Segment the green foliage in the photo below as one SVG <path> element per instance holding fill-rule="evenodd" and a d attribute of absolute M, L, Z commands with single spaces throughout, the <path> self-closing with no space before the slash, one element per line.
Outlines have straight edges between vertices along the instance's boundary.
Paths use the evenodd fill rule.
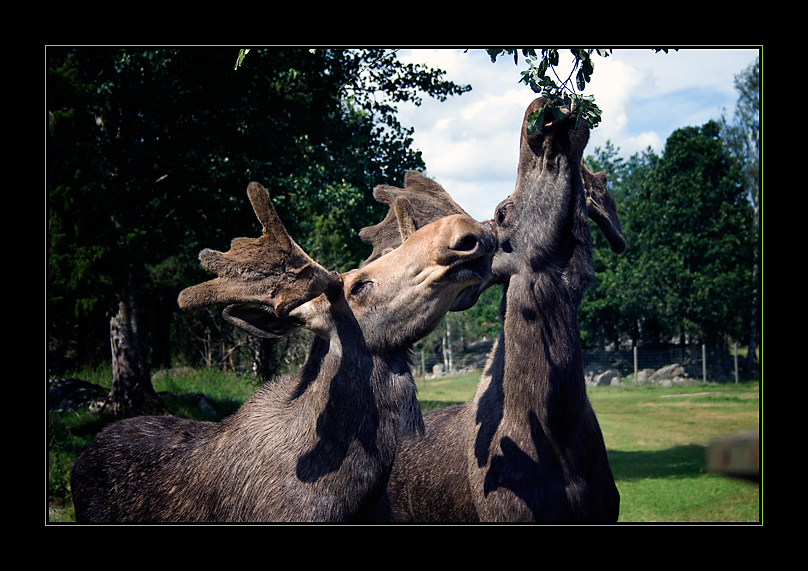
<path fill-rule="evenodd" d="M 612 49 L 570 49 L 573 59 L 573 65 L 569 75 L 566 79 L 559 78 L 556 72 L 559 61 L 559 50 L 554 48 L 543 48 L 539 57 L 535 49 L 521 49 L 522 54 L 526 59 L 529 68 L 522 72 L 520 82 L 529 86 L 535 93 L 539 93 L 549 101 L 545 106 L 530 115 L 527 130 L 530 134 L 540 127 L 552 116 L 560 118 L 562 114 L 561 108 L 565 108 L 576 114 L 578 122 L 585 121 L 594 129 L 601 120 L 602 112 L 595 103 L 593 96 L 585 96 L 579 93 L 585 89 L 594 71 L 593 52 L 602 57 L 607 57 L 612 53 Z M 492 62 L 496 62 L 497 57 L 503 53 L 514 56 L 514 64 L 518 63 L 519 49 L 487 49 Z"/>
<path fill-rule="evenodd" d="M 243 63 L 244 59 L 249 51 L 251 50 L 242 48 L 243 49 L 239 49 L 238 57 L 235 65 L 234 69 L 238 69 Z"/>
<path fill-rule="evenodd" d="M 444 80 L 442 71 L 399 62 L 394 51 L 379 49 L 354 50 L 281 48 L 240 50 L 221 48 L 47 48 L 47 101 L 48 317 L 52 356 L 74 354 L 80 363 L 109 351 L 107 318 L 122 290 L 137 290 L 142 310 L 150 313 L 143 327 L 155 365 L 168 365 L 167 326 L 175 319 L 177 294 L 185 286 L 209 278 L 196 259 L 204 247 L 226 250 L 232 237 L 256 235 L 260 228 L 245 195 L 248 182 L 255 179 L 266 187 L 288 231 L 302 247 L 332 269 L 343 269 L 358 264 L 370 251 L 356 236 L 359 228 L 377 223 L 387 212 L 371 195 L 376 184 L 402 184 L 405 170 L 425 168 L 420 153 L 412 148 L 411 132 L 396 120 L 396 103 L 406 100 L 419 104 L 423 95 L 444 99 L 470 89 Z"/>
<path fill-rule="evenodd" d="M 752 258 L 751 207 L 746 198 L 738 164 L 726 152 L 719 137 L 719 125 L 713 121 L 703 126 L 679 129 L 669 137 L 662 159 L 644 180 L 632 198 L 629 228 L 637 249 L 633 261 L 641 271 L 632 284 L 657 316 L 661 327 L 670 335 L 676 335 L 684 325 L 699 338 L 715 345 L 724 334 L 740 339 L 749 313 L 751 297 L 751 262 Z"/>
<path fill-rule="evenodd" d="M 609 143 L 586 160 L 589 169 L 606 171 L 610 191 L 618 203 L 618 211 L 628 243 L 627 253 L 617 256 L 608 249 L 597 228 L 592 223 L 593 255 L 598 280 L 587 291 L 580 312 L 583 339 L 588 344 L 630 339 L 653 345 L 686 335 L 717 347 L 727 335 L 738 341 L 748 339 L 748 326 L 754 287 L 752 275 L 754 237 L 752 211 L 738 162 L 725 149 L 718 124 L 711 121 L 703 126 L 679 129 L 670 135 L 661 158 L 649 150 L 626 161 L 617 156 L 617 150 Z"/>
<path fill-rule="evenodd" d="M 760 181 L 761 112 L 760 95 L 760 61 L 759 57 L 739 74 L 735 76 L 735 86 L 739 94 L 734 117 L 732 123 L 728 122 L 726 118 L 722 118 L 722 137 L 725 141 L 730 152 L 741 162 L 750 199 L 758 214 L 761 212 Z"/>

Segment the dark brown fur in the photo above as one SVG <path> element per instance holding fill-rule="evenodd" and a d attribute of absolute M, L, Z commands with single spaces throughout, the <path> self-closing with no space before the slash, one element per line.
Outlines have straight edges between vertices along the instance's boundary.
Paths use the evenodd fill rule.
<path fill-rule="evenodd" d="M 523 123 L 519 169 L 515 192 L 498 206 L 494 221 L 499 243 L 493 262 L 494 280 L 503 283 L 502 327 L 472 402 L 424 414 L 425 438 L 401 442 L 387 490 L 397 521 L 461 522 L 466 521 L 616 522 L 620 498 L 612 476 L 600 428 L 586 396 L 577 312 L 585 287 L 593 276 L 587 215 L 596 220 L 617 252 L 626 248 L 612 199 L 605 190 L 605 175 L 589 173 L 582 165 L 582 154 L 588 138 L 588 127 L 576 128 L 574 116 L 546 125 L 532 137 L 525 130 L 528 115 L 544 103 L 538 99 L 527 109 Z"/>
<path fill-rule="evenodd" d="M 232 416 L 217 424 L 166 417 L 140 417 L 112 424 L 100 433 L 74 465 L 71 482 L 77 522 L 180 522 L 359 521 L 389 517 L 377 511 L 400 436 L 422 434 L 423 426 L 408 358 L 412 343 L 427 333 L 443 318 L 455 296 L 464 288 L 488 278 L 495 243 L 489 229 L 463 215 L 445 217 L 406 236 L 403 245 L 359 269 L 336 275 L 315 264 L 285 233 L 261 185 L 251 184 L 247 193 L 265 230 L 259 239 L 238 238 L 227 253 L 205 250 L 200 257 L 219 277 L 181 292 L 179 303 L 185 310 L 225 303 L 224 317 L 253 334 L 274 337 L 304 326 L 315 333 L 309 356 L 300 373 L 267 383 Z"/>

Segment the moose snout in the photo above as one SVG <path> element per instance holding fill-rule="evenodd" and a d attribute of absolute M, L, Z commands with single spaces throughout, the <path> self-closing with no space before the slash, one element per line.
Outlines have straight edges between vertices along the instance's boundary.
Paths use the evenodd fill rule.
<path fill-rule="evenodd" d="M 493 228 L 489 225 L 480 224 L 475 222 L 473 228 L 466 228 L 456 232 L 448 248 L 454 253 L 463 257 L 473 258 L 490 254 L 496 247 L 496 240 Z"/>
<path fill-rule="evenodd" d="M 450 247 L 453 251 L 472 253 L 480 247 L 481 240 L 476 235 L 469 233 L 463 235 L 452 245 Z"/>

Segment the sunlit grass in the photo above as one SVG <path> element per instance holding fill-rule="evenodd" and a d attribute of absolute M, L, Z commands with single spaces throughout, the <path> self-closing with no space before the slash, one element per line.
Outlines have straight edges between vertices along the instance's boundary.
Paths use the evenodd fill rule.
<path fill-rule="evenodd" d="M 612 469 L 621 496 L 620 523 L 671 522 L 760 522 L 760 485 L 706 472 L 705 451 L 711 440 L 760 426 L 760 382 L 733 384 L 701 384 L 684 388 L 664 388 L 655 386 L 595 387 L 587 389 L 603 433 Z M 217 420 L 231 413 L 256 390 L 256 385 L 248 378 L 211 370 L 180 369 L 155 373 L 153 384 L 157 391 L 164 392 L 168 404 L 178 415 L 205 420 Z M 69 470 L 75 460 L 104 424 L 97 416 L 86 411 L 48 414 L 47 424 L 48 460 L 48 499 L 51 521 L 72 521 L 69 485 Z M 417 381 L 418 396 L 423 412 L 472 399 L 479 379 L 479 373 Z M 81 373 L 81 378 L 109 387 L 109 370 Z M 197 402 L 200 394 L 204 394 L 215 410 L 213 417 L 200 412 Z"/>
<path fill-rule="evenodd" d="M 760 382 L 733 384 L 698 384 L 690 387 L 666 388 L 656 386 L 590 387 L 588 393 L 603 433 L 612 469 L 621 497 L 620 523 L 664 522 L 719 523 L 760 521 L 760 488 L 758 484 L 706 472 L 706 447 L 715 439 L 760 426 Z M 478 374 L 418 381 L 418 397 L 424 411 L 471 400 L 479 378 Z"/>

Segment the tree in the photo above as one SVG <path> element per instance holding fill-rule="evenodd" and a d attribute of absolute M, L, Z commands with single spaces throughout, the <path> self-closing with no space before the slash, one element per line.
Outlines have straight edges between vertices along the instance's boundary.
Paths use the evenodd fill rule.
<path fill-rule="evenodd" d="M 613 253 L 594 222 L 589 221 L 592 240 L 592 254 L 596 277 L 594 283 L 587 288 L 579 310 L 582 339 L 585 344 L 596 344 L 602 348 L 608 341 L 617 346 L 622 338 L 640 339 L 636 324 L 646 316 L 646 309 L 641 302 L 642 298 L 636 294 L 631 276 L 636 270 L 632 260 L 639 246 L 631 234 L 631 200 L 644 179 L 660 160 L 649 147 L 641 153 L 636 153 L 626 160 L 619 156 L 619 149 L 608 140 L 603 148 L 596 147 L 593 155 L 586 157 L 587 167 L 594 172 L 602 171 L 607 174 L 607 188 L 614 199 L 628 244 L 628 252 L 618 256 Z"/>
<path fill-rule="evenodd" d="M 740 338 L 744 323 L 748 322 L 748 310 L 752 291 L 749 261 L 753 242 L 749 231 L 752 212 L 746 194 L 738 163 L 724 150 L 718 122 L 711 121 L 700 127 L 690 127 L 677 130 L 668 138 L 662 158 L 650 171 L 628 202 L 628 232 L 633 245 L 630 256 L 633 272 L 626 279 L 635 295 L 645 305 L 646 325 L 653 329 L 657 338 L 669 338 L 687 333 L 717 348 L 726 336 Z"/>
<path fill-rule="evenodd" d="M 752 370 L 758 345 L 761 302 L 761 255 L 760 246 L 762 242 L 761 228 L 762 212 L 762 201 L 760 181 L 760 146 L 761 142 L 760 121 L 760 62 L 759 57 L 735 78 L 735 86 L 739 93 L 738 101 L 736 106 L 734 123 L 730 124 L 724 116 L 722 120 L 722 135 L 729 150 L 742 165 L 746 185 L 749 190 L 749 197 L 753 207 L 752 228 L 755 238 L 752 262 L 752 280 L 754 291 L 749 329 L 749 339 L 746 363 L 747 370 Z"/>
<path fill-rule="evenodd" d="M 420 93 L 442 98 L 468 90 L 442 79 L 443 71 L 399 63 L 390 50 L 325 50 L 277 49 L 253 50 L 237 71 L 232 68 L 236 50 L 218 48 L 136 49 L 98 48 L 48 48 L 48 312 L 51 365 L 60 365 L 58 348 L 80 346 L 70 341 L 77 324 L 97 346 L 99 316 L 108 319 L 107 343 L 115 361 L 109 409 L 121 416 L 138 413 L 151 398 L 150 362 L 165 366 L 171 357 L 166 344 L 168 326 L 174 319 L 177 294 L 182 287 L 207 278 L 195 258 L 202 246 L 226 250 L 231 237 L 249 235 L 257 224 L 243 194 L 249 180 L 259 180 L 273 193 L 273 201 L 291 235 L 330 269 L 343 269 L 363 259 L 369 249 L 356 238 L 356 228 L 377 222 L 387 210 L 372 199 L 372 187 L 381 183 L 401 184 L 405 170 L 424 167 L 420 154 L 411 148 L 411 132 L 399 124 L 394 114 L 397 101 L 419 101 Z M 88 362 L 82 352 L 72 364 Z"/>

